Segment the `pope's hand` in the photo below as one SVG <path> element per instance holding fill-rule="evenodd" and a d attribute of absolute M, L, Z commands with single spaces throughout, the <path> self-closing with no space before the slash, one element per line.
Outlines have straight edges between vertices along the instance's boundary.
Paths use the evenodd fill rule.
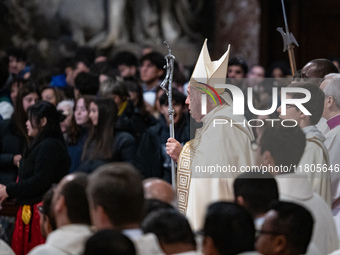
<path fill-rule="evenodd" d="M 168 155 L 176 162 L 178 161 L 179 156 L 182 149 L 182 147 L 180 143 L 175 139 L 173 138 L 169 138 L 167 141 L 166 146 L 166 150 Z"/>

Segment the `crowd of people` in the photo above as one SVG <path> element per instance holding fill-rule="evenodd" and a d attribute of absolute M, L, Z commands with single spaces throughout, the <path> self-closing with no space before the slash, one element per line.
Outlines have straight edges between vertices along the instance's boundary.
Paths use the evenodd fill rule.
<path fill-rule="evenodd" d="M 229 58 L 229 50 L 217 61 L 211 61 L 206 41 L 191 75 L 179 62 L 174 64 L 172 96 L 174 135 L 171 139 L 168 96 L 159 85 L 166 75 L 164 55 L 150 49 L 139 56 L 127 51 L 118 52 L 112 56 L 96 56 L 94 49 L 78 48 L 73 57 L 65 59 L 55 66 L 47 68 L 36 66 L 33 59 L 27 59 L 25 51 L 19 48 L 9 48 L 0 63 L 0 204 L 5 207 L 8 200 L 13 200 L 19 205 L 14 224 L 9 217 L 0 217 L 6 233 L 0 240 L 0 253 L 7 254 L 141 254 L 204 254 L 209 255 L 228 254 L 339 254 L 340 218 L 340 180 L 339 176 L 340 128 L 340 76 L 336 63 L 326 59 L 311 60 L 293 78 L 285 64 L 278 63 L 267 69 L 259 64 L 248 68 L 246 61 L 240 58 Z M 257 116 L 246 103 L 244 115 L 233 114 L 233 102 L 235 95 L 217 86 L 221 79 L 236 86 L 247 97 L 247 88 L 252 88 L 253 108 L 263 110 L 272 108 L 272 102 L 279 102 L 271 114 Z M 283 91 L 287 88 L 286 100 L 304 99 L 305 95 L 295 92 L 294 88 L 301 88 L 310 93 L 310 99 L 302 105 L 311 115 L 305 114 L 298 104 L 281 104 L 282 97 L 273 98 L 273 88 Z M 194 170 L 217 165 L 235 167 L 238 171 L 212 174 L 198 173 Z M 294 126 L 286 127 L 279 121 L 265 121 L 264 125 L 253 126 L 244 124 L 253 119 L 262 120 L 284 120 L 294 122 Z M 177 164 L 177 188 L 172 187 L 171 159 Z M 246 166 L 260 170 L 241 174 L 240 169 Z M 229 123 L 234 121 L 235 125 L 215 125 L 216 119 Z M 290 171 L 263 171 L 277 166 Z M 202 95 L 207 95 L 205 112 L 202 103 Z"/>

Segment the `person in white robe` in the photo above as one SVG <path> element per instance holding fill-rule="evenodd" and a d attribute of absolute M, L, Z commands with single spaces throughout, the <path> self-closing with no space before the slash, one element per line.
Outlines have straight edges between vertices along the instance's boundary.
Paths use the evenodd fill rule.
<path fill-rule="evenodd" d="M 330 180 L 331 173 L 328 169 L 329 163 L 329 157 L 327 148 L 324 144 L 325 138 L 315 125 L 319 122 L 323 112 L 324 98 L 324 94 L 317 84 L 306 82 L 300 82 L 289 85 L 289 87 L 296 87 L 305 89 L 309 91 L 311 95 L 311 97 L 308 102 L 304 103 L 303 106 L 311 115 L 304 114 L 295 104 L 286 104 L 286 112 L 285 116 L 282 112 L 281 105 L 277 110 L 281 119 L 291 119 L 295 120 L 305 134 L 306 136 L 306 144 L 303 156 L 302 157 L 296 170 L 299 173 L 305 172 L 306 173 L 314 191 L 320 195 L 329 205 L 331 208 L 331 178 Z M 306 95 L 295 92 L 286 94 L 286 99 L 295 99 L 302 98 Z"/>
<path fill-rule="evenodd" d="M 177 163 L 177 193 L 179 210 L 186 215 L 193 229 L 198 230 L 202 228 L 205 209 L 210 203 L 222 200 L 233 200 L 233 181 L 239 173 L 240 167 L 253 165 L 255 157 L 250 144 L 255 139 L 243 115 L 234 115 L 231 98 L 224 88 L 218 88 L 217 84 L 224 84 L 227 70 L 229 50 L 217 61 L 211 61 L 205 41 L 197 62 L 188 87 L 188 96 L 186 102 L 189 106 L 190 113 L 195 121 L 203 124 L 202 128 L 196 130 L 195 138 L 184 145 L 183 149 L 175 139 L 169 138 L 167 144 L 167 152 Z M 207 100 L 202 103 L 202 98 Z"/>
<path fill-rule="evenodd" d="M 314 229 L 310 245 L 307 254 L 316 254 L 311 251 L 312 247 L 316 247 L 320 254 L 327 254 L 339 248 L 339 242 L 334 220 L 330 208 L 326 203 L 312 188 L 305 173 L 296 173 L 293 171 L 273 171 L 272 173 L 275 177 L 279 187 L 280 200 L 290 201 L 302 205 L 310 211 L 314 219 Z M 277 123 L 274 127 L 265 129 L 257 142 L 258 146 L 257 153 L 257 165 L 268 166 L 286 166 L 288 170 L 290 165 L 298 165 L 304 150 L 306 142 L 304 133 L 298 126 L 286 128 Z"/>
<path fill-rule="evenodd" d="M 340 74 L 330 74 L 325 76 L 325 80 L 321 83 L 320 88 L 324 91 L 325 95 L 323 117 L 327 120 L 327 124 L 330 130 L 325 134 L 326 139 L 325 144 L 327 148 L 329 153 L 331 174 L 331 181 L 332 203 L 332 210 L 333 214 L 336 224 L 339 237 L 340 235 L 340 173 L 339 175 L 340 167 L 340 101 Z"/>

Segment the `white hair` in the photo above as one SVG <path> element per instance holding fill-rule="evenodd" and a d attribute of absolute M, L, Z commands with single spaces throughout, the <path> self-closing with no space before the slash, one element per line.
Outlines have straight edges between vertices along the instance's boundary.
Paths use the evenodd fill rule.
<path fill-rule="evenodd" d="M 333 97 L 337 107 L 340 109 L 340 74 L 337 74 L 333 73 L 325 76 L 326 85 L 325 86 L 323 89 L 324 92 L 326 96 L 331 96 Z"/>
<path fill-rule="evenodd" d="M 58 103 L 57 108 L 58 111 L 60 107 L 65 107 L 65 106 L 69 108 L 69 110 L 73 115 L 74 101 L 72 100 L 62 100 L 62 101 Z"/>

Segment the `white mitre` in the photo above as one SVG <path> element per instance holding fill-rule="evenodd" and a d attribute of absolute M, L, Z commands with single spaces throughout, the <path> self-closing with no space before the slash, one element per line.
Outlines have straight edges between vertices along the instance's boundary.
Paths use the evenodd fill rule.
<path fill-rule="evenodd" d="M 197 61 L 192 75 L 190 79 L 190 86 L 198 91 L 204 95 L 206 90 L 213 92 L 210 94 L 217 96 L 214 91 L 221 97 L 230 105 L 232 101 L 228 93 L 226 93 L 224 88 L 214 88 L 218 84 L 225 84 L 227 73 L 229 57 L 230 45 L 228 45 L 228 49 L 220 59 L 216 61 L 211 61 L 207 46 L 207 39 L 205 39 L 203 46 Z"/>

